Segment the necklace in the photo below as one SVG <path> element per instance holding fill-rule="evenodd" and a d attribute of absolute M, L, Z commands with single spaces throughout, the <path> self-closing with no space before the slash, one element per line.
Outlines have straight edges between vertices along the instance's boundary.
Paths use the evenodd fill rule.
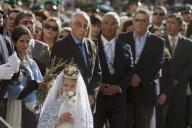
<path fill-rule="evenodd" d="M 112 48 L 112 57 L 110 62 L 110 59 L 107 55 L 105 48 L 106 47 L 103 47 L 104 53 L 107 61 L 109 72 L 110 74 L 114 74 L 115 72 L 115 68 L 114 70 L 113 64 L 115 57 L 115 47 Z"/>

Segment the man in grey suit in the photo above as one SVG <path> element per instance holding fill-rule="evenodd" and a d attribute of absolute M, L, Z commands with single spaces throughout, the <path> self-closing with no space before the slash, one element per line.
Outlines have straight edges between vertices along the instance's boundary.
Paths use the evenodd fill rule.
<path fill-rule="evenodd" d="M 186 128 L 187 126 L 187 117 L 189 112 L 187 112 L 187 89 L 191 89 L 189 87 L 189 80 L 192 74 L 192 41 L 189 39 L 183 36 L 179 33 L 181 31 L 182 23 L 182 18 L 180 15 L 176 14 L 171 14 L 167 19 L 166 28 L 167 32 L 166 43 L 166 48 L 168 48 L 171 54 L 173 63 L 173 68 L 174 78 L 177 84 L 176 85 L 171 96 L 170 102 L 167 114 L 166 123 L 165 122 L 166 128 Z"/>

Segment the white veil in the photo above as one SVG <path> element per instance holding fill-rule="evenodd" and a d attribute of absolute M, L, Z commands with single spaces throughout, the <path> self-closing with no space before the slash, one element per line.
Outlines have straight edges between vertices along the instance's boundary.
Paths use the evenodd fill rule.
<path fill-rule="evenodd" d="M 62 71 L 58 76 L 56 80 L 54 82 L 51 89 L 50 90 L 44 103 L 40 116 L 37 128 L 43 128 L 41 127 L 50 128 L 55 128 L 55 121 L 56 121 L 60 106 L 61 106 L 62 101 L 60 100 L 59 99 L 59 90 L 64 80 L 64 74 Z M 77 115 L 74 117 L 76 121 L 75 124 L 76 127 L 74 128 L 93 128 L 93 118 L 89 102 L 88 97 L 87 90 L 85 84 L 81 75 L 80 74 L 77 80 L 76 90 L 76 94 L 75 94 L 77 98 L 76 103 L 74 103 L 74 106 L 76 111 L 75 115 Z"/>

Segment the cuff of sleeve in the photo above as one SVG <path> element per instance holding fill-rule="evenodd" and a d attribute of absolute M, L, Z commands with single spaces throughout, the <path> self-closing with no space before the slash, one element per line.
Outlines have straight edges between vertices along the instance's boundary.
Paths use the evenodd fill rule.
<path fill-rule="evenodd" d="M 119 87 L 117 88 L 119 89 L 118 92 L 121 93 L 122 93 L 122 89 Z"/>

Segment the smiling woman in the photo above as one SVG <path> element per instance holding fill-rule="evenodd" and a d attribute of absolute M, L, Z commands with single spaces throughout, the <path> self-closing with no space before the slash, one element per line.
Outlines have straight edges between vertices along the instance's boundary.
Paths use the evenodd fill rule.
<path fill-rule="evenodd" d="M 43 22 L 42 28 L 42 32 L 39 38 L 37 39 L 49 45 L 50 50 L 50 52 L 54 44 L 58 37 L 60 30 L 61 26 L 61 22 L 58 18 L 54 17 L 51 17 L 49 18 Z"/>

